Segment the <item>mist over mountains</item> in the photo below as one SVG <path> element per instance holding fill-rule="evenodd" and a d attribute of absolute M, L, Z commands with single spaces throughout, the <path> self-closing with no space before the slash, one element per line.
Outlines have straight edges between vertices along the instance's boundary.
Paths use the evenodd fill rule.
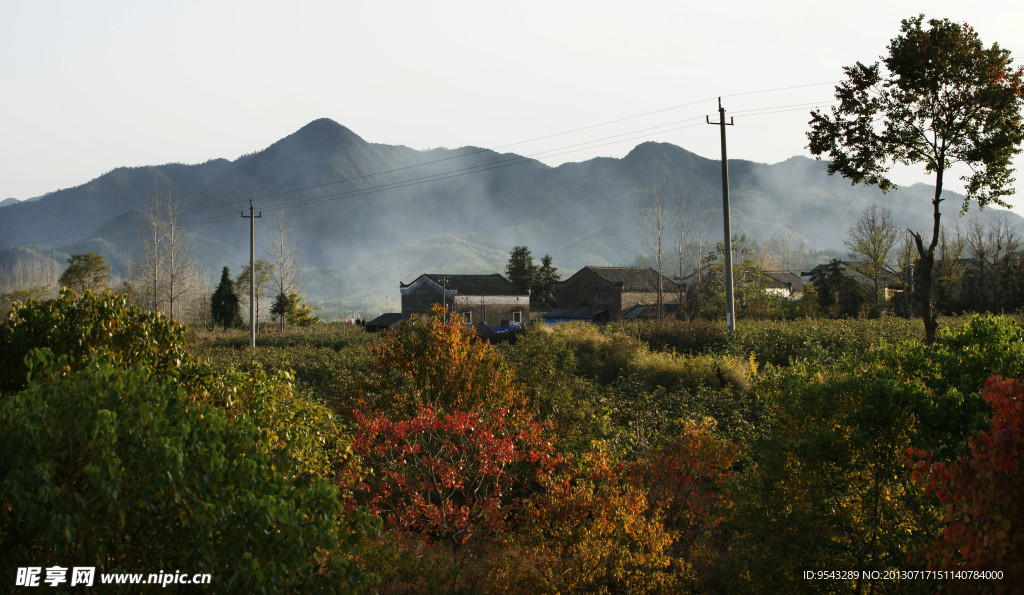
<path fill-rule="evenodd" d="M 217 159 L 194 165 L 173 164 L 116 169 L 78 187 L 53 191 L 38 200 L 0 207 L 0 266 L 8 265 L 29 252 L 62 261 L 68 253 L 94 251 L 104 255 L 115 271 L 123 273 L 128 257 L 141 249 L 134 228 L 146 195 L 157 184 L 166 184 L 185 201 L 200 250 L 200 260 L 213 277 L 226 265 L 236 272 L 248 261 L 249 222 L 239 216 L 251 200 L 264 217 L 256 222 L 257 258 L 262 254 L 275 210 L 284 202 L 300 258 L 308 270 L 307 289 L 311 297 L 323 302 L 382 308 L 385 294 L 396 300 L 399 280 L 408 282 L 423 272 L 501 272 L 512 245 L 528 245 L 536 256 L 552 254 L 555 264 L 569 274 L 583 266 L 631 263 L 640 251 L 635 214 L 651 186 L 662 183 L 671 197 L 684 189 L 710 209 L 712 239 L 721 240 L 721 164 L 667 143 L 645 142 L 620 159 L 600 158 L 552 167 L 514 154 L 473 147 L 419 151 L 407 147 L 370 143 L 335 121 L 319 119 L 259 152 L 232 161 Z M 826 175 L 826 164 L 798 156 L 773 165 L 729 160 L 733 230 L 760 240 L 782 235 L 785 211 L 792 210 L 800 240 L 815 248 L 843 250 L 842 240 L 855 219 L 873 202 L 891 209 L 895 220 L 915 230 L 931 229 L 931 187 L 919 184 L 887 194 Z M 943 223 L 963 226 L 976 217 L 988 222 L 1007 212 L 973 207 L 966 217 L 957 217 L 964 196 L 947 190 L 943 194 Z M 1011 223 L 1024 230 L 1024 219 L 1009 212 Z"/>

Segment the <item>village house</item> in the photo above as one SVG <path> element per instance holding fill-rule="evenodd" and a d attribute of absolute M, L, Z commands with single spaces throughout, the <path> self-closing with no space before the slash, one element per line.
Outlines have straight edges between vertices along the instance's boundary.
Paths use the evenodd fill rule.
<path fill-rule="evenodd" d="M 762 274 L 768 278 L 767 286 L 765 292 L 792 299 L 799 299 L 802 295 L 804 287 L 804 282 L 799 275 L 788 271 L 769 271 Z"/>
<path fill-rule="evenodd" d="M 883 291 L 885 300 L 893 299 L 903 289 L 901 280 L 898 274 L 888 269 L 883 269 L 881 277 Z M 852 261 L 842 261 L 840 269 L 844 275 L 852 278 L 866 286 L 871 284 L 871 279 L 865 274 L 857 269 L 866 265 Z M 804 283 L 809 282 L 811 277 L 819 271 L 826 269 L 830 264 L 819 264 L 810 271 L 800 273 L 800 280 Z"/>
<path fill-rule="evenodd" d="M 513 323 L 525 326 L 531 321 L 530 292 L 515 285 L 500 274 L 480 275 L 438 274 L 424 274 L 408 284 L 400 284 L 402 312 L 403 316 L 429 312 L 435 303 L 444 306 L 450 313 L 460 315 L 466 324 L 483 327 L 508 327 Z"/>
<path fill-rule="evenodd" d="M 624 313 L 639 304 L 648 305 L 657 305 L 659 273 L 650 267 L 595 267 L 589 266 L 582 269 L 567 279 L 555 285 L 557 309 L 588 309 L 607 310 L 612 320 L 622 319 Z M 680 286 L 662 274 L 662 305 L 678 304 L 680 295 Z"/>

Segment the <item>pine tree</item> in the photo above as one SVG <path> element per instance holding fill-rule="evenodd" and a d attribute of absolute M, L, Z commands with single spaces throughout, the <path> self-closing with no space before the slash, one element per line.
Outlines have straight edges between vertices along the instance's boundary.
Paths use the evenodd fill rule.
<path fill-rule="evenodd" d="M 271 307 L 270 312 L 273 318 L 276 319 L 279 317 L 281 326 L 280 327 L 283 331 L 286 318 L 290 307 L 291 301 L 287 295 L 283 293 L 279 293 L 276 297 L 274 302 Z"/>
<path fill-rule="evenodd" d="M 300 327 L 307 327 L 312 326 L 320 322 L 320 318 L 312 315 L 313 312 L 322 309 L 318 306 L 313 306 L 306 303 L 303 298 L 293 291 L 288 295 L 288 304 L 286 310 L 286 314 L 287 318 L 292 325 Z"/>
<path fill-rule="evenodd" d="M 211 299 L 211 316 L 215 324 L 221 324 L 225 330 L 229 327 L 241 327 L 243 323 L 241 315 L 241 309 L 238 296 L 235 291 L 235 285 L 231 278 L 229 268 L 225 266 L 222 271 L 221 280 Z"/>
<path fill-rule="evenodd" d="M 83 254 L 72 254 L 67 261 L 68 266 L 59 279 L 59 284 L 70 289 L 80 296 L 85 290 L 100 291 L 107 288 L 111 278 L 109 272 L 110 268 L 104 262 L 104 257 L 91 251 Z"/>
<path fill-rule="evenodd" d="M 509 261 L 505 270 L 506 275 L 512 283 L 521 288 L 525 289 L 534 287 L 538 270 L 528 247 L 524 246 L 516 246 L 511 250 Z"/>
<path fill-rule="evenodd" d="M 561 276 L 553 265 L 553 258 L 549 255 L 545 255 L 541 260 L 541 266 L 537 272 L 533 289 L 534 294 L 545 302 L 550 306 L 555 308 L 555 302 L 554 285 L 560 280 Z"/>

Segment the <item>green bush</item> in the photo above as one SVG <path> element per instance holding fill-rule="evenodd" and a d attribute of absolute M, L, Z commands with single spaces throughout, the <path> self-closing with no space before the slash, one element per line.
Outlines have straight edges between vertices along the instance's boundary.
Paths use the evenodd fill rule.
<path fill-rule="evenodd" d="M 101 350 L 79 370 L 70 370 L 69 359 L 43 350 L 29 355 L 33 373 L 27 390 L 7 396 L 0 405 L 0 432 L 9 442 L 0 455 L 0 575 L 12 577 L 17 567 L 47 563 L 97 567 L 97 572 L 147 572 L 171 568 L 213 574 L 211 592 L 360 592 L 369 580 L 351 561 L 370 520 L 365 515 L 347 516 L 340 504 L 336 488 L 327 479 L 299 480 L 290 451 L 244 412 L 230 418 L 217 408 L 196 404 L 186 390 L 140 364 L 126 369 L 119 359 Z"/>
<path fill-rule="evenodd" d="M 328 348 L 339 351 L 355 346 L 367 345 L 376 338 L 374 334 L 363 332 L 361 328 L 348 325 L 324 325 L 322 332 L 265 333 L 257 335 L 257 347 L 267 347 L 290 348 L 297 347 L 320 348 Z M 213 341 L 212 346 L 242 349 L 249 347 L 249 336 L 241 336 L 220 338 Z"/>
<path fill-rule="evenodd" d="M 161 314 L 145 312 L 130 304 L 126 297 L 110 292 L 95 294 L 89 291 L 80 297 L 65 288 L 57 299 L 43 301 L 31 300 L 11 310 L 0 327 L 0 393 L 7 394 L 25 387 L 27 370 L 22 361 L 31 349 L 47 348 L 57 355 L 69 355 L 72 366 L 82 367 L 90 354 L 105 348 L 125 366 L 141 364 L 162 373 L 180 367 L 186 356 L 185 327 L 171 321 Z"/>
<path fill-rule="evenodd" d="M 940 504 L 925 497 L 924 489 L 910 478 L 906 455 L 912 447 L 933 450 L 937 460 L 949 461 L 967 455 L 967 437 L 990 427 L 991 407 L 980 397 L 986 379 L 993 374 L 1011 376 L 1024 374 L 1024 331 L 1011 319 L 986 315 L 972 317 L 958 329 L 942 329 L 934 346 L 915 341 L 881 344 L 830 362 L 806 360 L 786 367 L 770 367 L 755 383 L 755 394 L 768 408 L 769 431 L 759 434 L 748 449 L 754 464 L 738 486 L 734 521 L 742 538 L 737 561 L 745 578 L 731 590 L 742 592 L 847 592 L 855 587 L 853 582 L 810 582 L 800 579 L 800 569 L 845 567 L 872 570 L 924 568 L 925 562 L 915 556 L 919 544 L 936 540 L 943 512 Z M 881 582 L 866 586 L 874 592 L 929 592 L 935 585 L 927 583 L 904 585 Z"/>
<path fill-rule="evenodd" d="M 368 342 L 355 342 L 338 351 L 333 348 L 299 344 L 293 347 L 258 346 L 254 348 L 237 349 L 215 345 L 194 347 L 189 350 L 192 355 L 214 369 L 225 370 L 232 368 L 247 372 L 261 369 L 271 374 L 289 372 L 297 394 L 334 408 L 340 408 L 353 397 L 362 374 L 369 368 L 372 357 Z"/>

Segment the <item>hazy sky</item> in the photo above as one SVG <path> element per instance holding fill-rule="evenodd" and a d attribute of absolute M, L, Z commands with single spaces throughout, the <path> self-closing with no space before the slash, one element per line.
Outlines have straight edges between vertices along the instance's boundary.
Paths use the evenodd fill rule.
<path fill-rule="evenodd" d="M 1024 62 L 1024 1 L 841 2 L 400 2 L 22 2 L 0 1 L 0 197 L 26 198 L 81 184 L 116 167 L 234 158 L 263 148 L 319 117 L 332 118 L 371 142 L 405 145 L 419 149 L 473 145 L 536 156 L 550 165 L 602 156 L 620 157 L 644 139 L 670 142 L 707 157 L 719 158 L 718 130 L 703 123 L 704 114 L 716 115 L 718 95 L 737 124 L 729 130 L 729 157 L 771 163 L 806 154 L 806 134 L 809 108 L 832 100 L 832 84 L 765 93 L 754 91 L 838 81 L 843 65 L 875 61 L 899 30 L 899 20 L 918 14 L 971 23 L 987 44 L 997 42 Z M 659 113 L 523 144 L 513 143 L 655 111 Z M 922 168 L 897 173 L 898 183 L 932 182 Z M 1024 187 L 1013 203 L 1024 212 Z M 794 110 L 757 116 L 752 110 Z M 576 145 L 590 142 L 605 145 L 581 150 Z M 947 179 L 947 187 L 960 190 L 958 181 Z"/>

